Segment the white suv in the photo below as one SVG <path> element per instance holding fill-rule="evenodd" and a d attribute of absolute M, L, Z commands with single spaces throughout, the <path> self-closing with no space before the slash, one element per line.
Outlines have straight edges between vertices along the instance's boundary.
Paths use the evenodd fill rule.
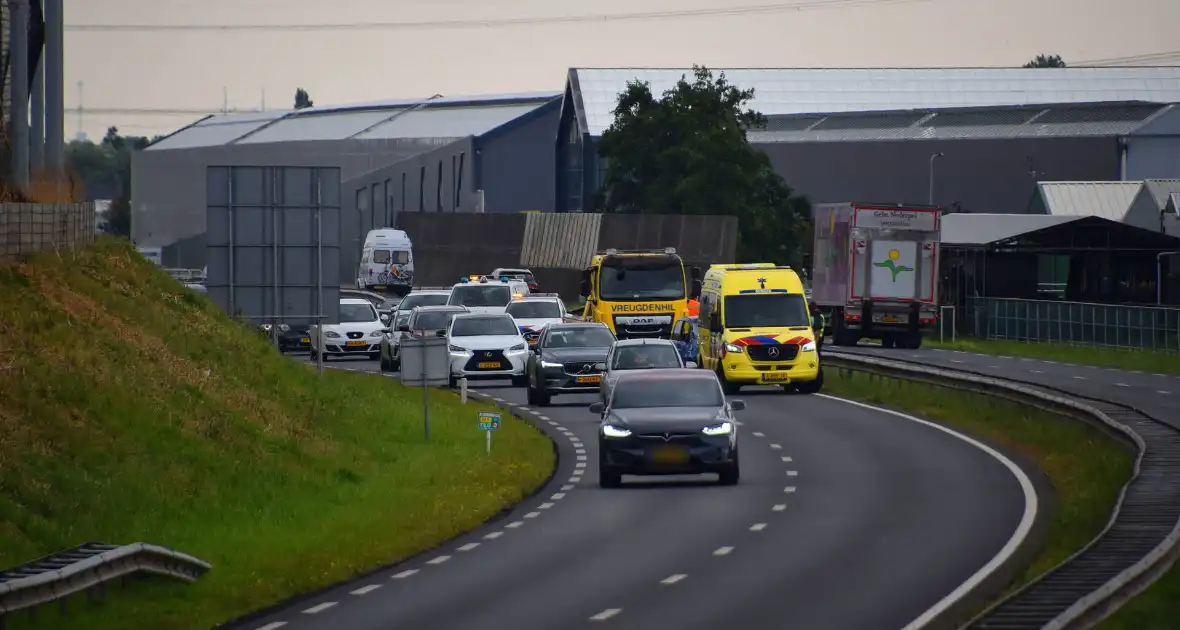
<path fill-rule="evenodd" d="M 451 321 L 446 333 L 450 367 L 450 383 L 452 387 L 456 386 L 459 378 L 473 380 L 496 379 L 511 379 L 514 386 L 522 387 L 527 384 L 525 368 L 529 351 L 527 343 L 510 315 L 500 314 L 463 313 L 455 316 Z"/>

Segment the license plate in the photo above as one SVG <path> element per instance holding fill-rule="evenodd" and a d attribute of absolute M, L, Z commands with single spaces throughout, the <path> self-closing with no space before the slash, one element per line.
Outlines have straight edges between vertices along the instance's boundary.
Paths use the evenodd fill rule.
<path fill-rule="evenodd" d="M 359 347 L 366 346 L 369 344 L 363 340 L 352 340 L 347 342 L 347 347 Z"/>
<path fill-rule="evenodd" d="M 787 382 L 791 379 L 789 373 L 781 372 L 769 372 L 765 373 L 762 373 L 760 380 L 763 382 L 774 382 L 776 383 Z"/>
<path fill-rule="evenodd" d="M 302 343 L 310 343 L 310 338 L 308 337 L 304 337 L 300 339 Z"/>
<path fill-rule="evenodd" d="M 687 449 L 677 446 L 662 446 L 654 449 L 651 453 L 651 458 L 653 462 L 661 464 L 682 464 L 687 462 L 689 458 Z"/>
<path fill-rule="evenodd" d="M 576 376 L 576 383 L 601 383 L 601 375 L 589 375 L 587 376 Z"/>
<path fill-rule="evenodd" d="M 885 315 L 881 318 L 883 322 L 892 323 L 898 323 L 902 321 L 901 317 L 890 315 Z"/>
<path fill-rule="evenodd" d="M 481 369 L 495 369 L 500 367 L 500 362 L 482 362 L 477 365 Z"/>

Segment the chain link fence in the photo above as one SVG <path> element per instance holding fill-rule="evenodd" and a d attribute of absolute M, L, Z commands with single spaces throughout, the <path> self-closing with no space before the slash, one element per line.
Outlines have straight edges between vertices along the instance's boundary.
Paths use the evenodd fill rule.
<path fill-rule="evenodd" d="M 1180 308 L 994 298 L 970 297 L 964 310 L 956 314 L 959 333 L 987 339 L 1100 346 L 1116 348 L 1172 352 L 1180 352 Z"/>
<path fill-rule="evenodd" d="M 7 262 L 23 255 L 73 248 L 90 244 L 94 241 L 96 230 L 96 210 L 93 202 L 62 204 L 10 203 L 0 204 L 0 262 Z"/>

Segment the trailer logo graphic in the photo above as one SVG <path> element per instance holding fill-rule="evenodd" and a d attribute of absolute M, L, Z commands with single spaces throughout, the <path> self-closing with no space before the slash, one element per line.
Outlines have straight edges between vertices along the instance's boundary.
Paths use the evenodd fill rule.
<path fill-rule="evenodd" d="M 881 262 L 877 262 L 873 263 L 874 266 L 889 269 L 892 274 L 892 279 L 895 283 L 898 274 L 904 271 L 913 271 L 915 269 L 901 265 L 896 262 L 900 256 L 900 252 L 896 249 L 892 249 L 888 253 L 887 259 Z"/>

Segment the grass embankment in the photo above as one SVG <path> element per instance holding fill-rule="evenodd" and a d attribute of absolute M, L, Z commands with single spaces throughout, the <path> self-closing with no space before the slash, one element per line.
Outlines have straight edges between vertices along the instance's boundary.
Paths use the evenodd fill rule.
<path fill-rule="evenodd" d="M 1150 586 L 1107 619 L 1096 625 L 1096 630 L 1174 630 L 1180 626 L 1180 563 L 1177 563 L 1155 583 Z"/>
<path fill-rule="evenodd" d="M 319 379 L 308 366 L 282 357 L 203 297 L 187 291 L 120 241 L 105 239 L 85 250 L 39 256 L 18 266 L 0 267 L 0 567 L 13 565 L 87 541 L 122 543 L 142 541 L 173 547 L 212 562 L 214 569 L 195 583 L 139 582 L 125 591 L 115 588 L 105 606 L 88 606 L 71 600 L 70 615 L 59 619 L 56 606 L 41 607 L 34 621 L 18 613 L 6 628 L 160 630 L 205 628 L 293 595 L 411 555 L 477 525 L 542 484 L 553 467 L 552 444 L 543 434 L 522 422 L 505 418 L 490 459 L 484 452 L 484 435 L 476 430 L 477 403 L 461 406 L 455 394 L 432 390 L 431 443 L 423 442 L 421 389 L 404 389 L 393 380 L 332 370 Z"/>
<path fill-rule="evenodd" d="M 1004 340 L 988 340 L 969 338 L 960 338 L 953 342 L 941 342 L 928 338 L 924 342 L 924 347 L 958 350 L 985 354 L 1024 357 L 1058 362 L 1146 372 L 1180 374 L 1180 354 L 1150 351 L 1049 343 L 1034 343 Z"/>
<path fill-rule="evenodd" d="M 862 373 L 842 373 L 836 368 L 825 368 L 825 393 L 906 411 L 981 439 L 1038 467 L 1045 472 L 1054 489 L 1053 512 L 1044 545 L 1034 560 L 1006 590 L 1005 595 L 1055 566 L 1083 547 L 1104 528 L 1117 501 L 1120 490 L 1133 474 L 1135 453 L 1095 427 L 1051 413 L 989 396 L 894 379 L 872 379 Z"/>

